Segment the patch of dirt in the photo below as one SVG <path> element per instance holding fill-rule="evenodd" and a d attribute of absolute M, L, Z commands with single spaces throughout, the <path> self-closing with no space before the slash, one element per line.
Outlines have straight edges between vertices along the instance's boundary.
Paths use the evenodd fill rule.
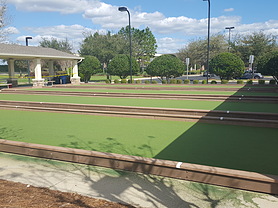
<path fill-rule="evenodd" d="M 10 181 L 0 180 L 0 207 L 3 208 L 136 208 L 129 205 L 125 205 L 98 199 L 92 198 L 74 193 L 70 193 L 53 190 L 46 188 L 40 188 L 20 183 L 12 182 Z"/>

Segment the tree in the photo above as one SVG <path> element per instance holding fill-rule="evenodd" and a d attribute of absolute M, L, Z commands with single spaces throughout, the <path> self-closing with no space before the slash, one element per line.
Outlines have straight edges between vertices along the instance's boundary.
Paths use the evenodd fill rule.
<path fill-rule="evenodd" d="M 251 34 L 243 36 L 238 36 L 235 40 L 235 41 L 231 43 L 232 51 L 234 53 L 238 54 L 245 63 L 248 64 L 249 57 L 250 55 L 254 55 L 256 59 L 255 58 L 255 62 L 260 59 L 260 57 L 271 51 L 277 50 L 278 45 L 277 47 L 276 37 L 273 35 L 269 34 L 265 34 L 265 33 L 261 31 L 262 32 L 255 32 Z"/>
<path fill-rule="evenodd" d="M 269 75 L 273 76 L 273 77 L 278 84 L 278 51 L 274 51 L 274 52 L 269 53 L 263 56 L 258 60 L 257 69 L 260 72 L 265 75 Z"/>
<path fill-rule="evenodd" d="M 244 72 L 245 66 L 243 61 L 237 55 L 230 53 L 224 52 L 226 53 L 221 53 L 215 56 L 210 62 L 210 68 L 212 72 L 213 73 L 221 77 L 220 78 L 222 81 L 222 79 L 229 80 L 233 78 L 240 77 Z"/>
<path fill-rule="evenodd" d="M 96 57 L 92 56 L 85 56 L 85 58 L 79 65 L 79 71 L 82 82 L 83 81 L 87 84 L 93 74 L 95 74 L 101 72 L 101 65 L 99 61 Z"/>
<path fill-rule="evenodd" d="M 60 41 L 54 38 L 51 38 L 50 40 L 46 38 L 42 38 L 42 41 L 39 42 L 40 46 L 43 47 L 47 48 L 51 48 L 61 51 L 69 53 L 72 53 L 72 47 L 68 41 L 66 38 L 66 40 L 62 40 Z"/>
<path fill-rule="evenodd" d="M 7 5 L 5 0 L 0 0 L 0 42 L 2 42 L 6 40 L 8 35 L 10 34 L 9 30 L 5 30 L 5 27 L 10 23 L 10 19 L 7 15 Z"/>
<path fill-rule="evenodd" d="M 189 43 L 185 48 L 179 50 L 177 57 L 179 57 L 184 62 L 186 58 L 190 58 L 192 64 L 205 65 L 206 65 L 207 59 L 207 39 L 197 39 L 199 40 L 194 40 Z M 212 58 L 216 55 L 222 52 L 226 52 L 228 47 L 228 45 L 225 39 L 224 35 L 220 35 L 218 34 L 213 36 L 212 36 L 210 40 L 210 57 Z"/>
<path fill-rule="evenodd" d="M 118 76 L 122 79 L 124 79 L 128 76 L 130 75 L 130 66 L 129 59 L 130 59 L 128 55 L 120 54 L 119 54 L 112 59 L 108 66 L 108 72 L 110 75 L 114 75 Z M 139 65 L 135 59 L 133 57 L 132 59 L 132 75 L 134 75 L 138 73 L 139 71 Z"/>
<path fill-rule="evenodd" d="M 133 28 L 131 28 L 132 46 L 132 51 L 133 55 L 137 60 L 141 59 L 141 62 L 145 62 L 150 60 L 151 57 L 155 56 L 157 47 L 156 40 L 150 29 L 147 27 L 147 28 L 142 30 Z M 121 28 L 121 29 L 118 33 L 125 41 L 125 54 L 128 54 L 129 50 L 129 28 L 128 26 L 125 28 Z"/>
<path fill-rule="evenodd" d="M 154 76 L 159 76 L 162 81 L 165 77 L 167 81 L 168 82 L 171 77 L 177 77 L 182 75 L 185 67 L 182 61 L 178 58 L 176 56 L 167 54 L 168 55 L 163 55 L 156 58 L 150 63 L 146 69 L 146 71 L 149 75 Z"/>

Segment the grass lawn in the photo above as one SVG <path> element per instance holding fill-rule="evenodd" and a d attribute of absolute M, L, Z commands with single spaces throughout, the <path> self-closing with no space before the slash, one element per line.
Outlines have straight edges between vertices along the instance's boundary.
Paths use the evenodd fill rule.
<path fill-rule="evenodd" d="M 181 100 L 173 100 L 151 99 L 122 98 L 115 98 L 93 97 L 88 97 L 66 96 L 59 96 L 31 95 L 9 94 L 0 94 L 0 100 L 10 100 L 23 101 L 46 102 L 69 103 L 86 104 L 109 105 L 131 106 L 154 107 L 170 108 L 193 109 L 216 110 L 220 110 L 256 112 L 263 112 L 278 113 L 277 104 L 238 102 L 211 101 L 203 101 Z"/>
<path fill-rule="evenodd" d="M 209 124 L 189 122 L 169 121 L 145 119 L 125 118 L 85 115 L 38 112 L 4 110 L 0 110 L 0 138 L 18 141 L 67 147 L 79 148 L 99 151 L 164 159 L 237 169 L 245 170 L 278 175 L 278 151 L 277 153 L 278 139 L 273 135 L 277 135 L 277 129 L 269 128 L 258 128 L 239 126 Z"/>

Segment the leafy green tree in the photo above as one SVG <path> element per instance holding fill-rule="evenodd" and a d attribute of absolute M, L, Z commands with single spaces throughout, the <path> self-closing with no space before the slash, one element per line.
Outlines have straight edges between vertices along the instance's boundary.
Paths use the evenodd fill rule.
<path fill-rule="evenodd" d="M 276 82 L 278 82 L 278 51 L 274 51 L 272 52 L 267 54 L 263 56 L 258 60 L 257 69 L 260 72 L 265 75 L 272 75 Z"/>
<path fill-rule="evenodd" d="M 146 71 L 149 75 L 154 76 L 158 76 L 162 81 L 165 77 L 166 79 L 166 81 L 169 82 L 169 79 L 173 77 L 177 77 L 182 75 L 184 71 L 185 67 L 182 61 L 178 58 L 176 56 L 167 54 L 168 55 L 163 55 L 156 58 L 150 63 L 146 69 Z"/>
<path fill-rule="evenodd" d="M 110 75 L 114 75 L 118 76 L 122 79 L 124 79 L 130 75 L 130 61 L 129 63 L 130 58 L 128 55 L 120 54 L 114 57 L 108 65 L 108 72 Z M 132 57 L 132 75 L 134 75 L 138 73 L 139 71 L 139 65 L 135 58 Z"/>
<path fill-rule="evenodd" d="M 100 73 L 101 71 L 101 65 L 99 61 L 96 57 L 92 56 L 85 56 L 85 58 L 79 65 L 79 71 L 81 79 L 81 81 L 83 81 L 87 84 L 93 74 Z"/>
<path fill-rule="evenodd" d="M 240 77 L 244 72 L 245 67 L 244 63 L 241 59 L 241 58 L 234 54 L 225 52 L 226 53 L 221 53 L 215 56 L 210 62 L 210 66 L 211 72 L 221 77 L 220 78 L 220 79 L 229 80 L 233 78 Z"/>
<path fill-rule="evenodd" d="M 50 40 L 46 38 L 42 38 L 42 41 L 39 42 L 40 46 L 43 47 L 47 48 L 51 48 L 65 52 L 70 53 L 72 53 L 72 47 L 68 41 L 66 38 L 66 40 L 62 40 L 60 41 L 54 38 L 51 38 Z"/>

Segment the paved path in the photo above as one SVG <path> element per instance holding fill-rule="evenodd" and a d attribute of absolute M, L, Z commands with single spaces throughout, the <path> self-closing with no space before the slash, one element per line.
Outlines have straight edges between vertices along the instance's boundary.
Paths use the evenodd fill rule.
<path fill-rule="evenodd" d="M 113 170 L 105 168 L 95 167 L 33 158 L 0 153 L 0 179 L 8 180 L 28 184 L 39 187 L 46 187 L 51 189 L 69 192 L 74 192 L 92 197 L 105 199 L 112 201 L 130 204 L 138 207 L 155 208 L 160 208 L 164 207 L 169 208 L 198 208 L 196 207 L 205 208 L 218 207 L 222 208 L 235 207 L 239 208 L 244 207 L 274 208 L 278 207 L 278 197 L 257 193 L 250 192 L 207 185 L 191 182 L 140 174 Z"/>

